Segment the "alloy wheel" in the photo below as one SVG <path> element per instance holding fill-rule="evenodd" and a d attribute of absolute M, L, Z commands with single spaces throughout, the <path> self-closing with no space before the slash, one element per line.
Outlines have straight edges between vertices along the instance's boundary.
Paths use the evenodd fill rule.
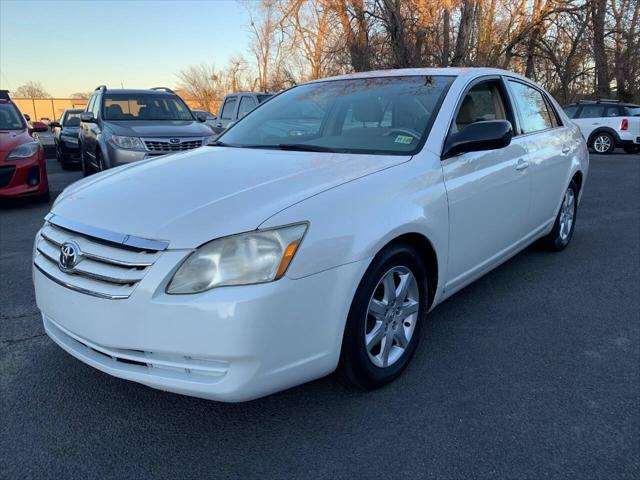
<path fill-rule="evenodd" d="M 385 273 L 379 281 L 370 299 L 366 315 L 364 338 L 366 350 L 370 360 L 376 367 L 385 368 L 397 362 L 403 355 L 415 331 L 419 309 L 419 290 L 417 281 L 411 270 L 403 266 L 396 266 Z"/>
<path fill-rule="evenodd" d="M 612 145 L 612 141 L 610 135 L 600 135 L 594 140 L 593 147 L 596 152 L 601 153 L 605 153 L 609 151 Z"/>
<path fill-rule="evenodd" d="M 566 242 L 570 235 L 574 220 L 575 212 L 575 195 L 572 188 L 568 188 L 565 193 L 560 212 L 560 217 L 559 221 L 560 227 L 559 234 L 562 241 Z"/>

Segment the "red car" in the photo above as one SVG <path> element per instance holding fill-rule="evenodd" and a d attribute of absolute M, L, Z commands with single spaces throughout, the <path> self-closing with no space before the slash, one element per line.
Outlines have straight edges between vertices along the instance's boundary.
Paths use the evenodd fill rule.
<path fill-rule="evenodd" d="M 39 141 L 32 136 L 35 129 L 29 125 L 17 107 L 11 100 L 6 90 L 0 90 L 0 198 L 34 197 L 45 202 L 49 202 L 49 189 L 47 177 L 44 150 Z"/>

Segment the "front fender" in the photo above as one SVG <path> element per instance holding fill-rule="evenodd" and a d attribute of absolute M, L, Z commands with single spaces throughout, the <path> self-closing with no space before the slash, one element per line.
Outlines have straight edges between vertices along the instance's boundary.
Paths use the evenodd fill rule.
<path fill-rule="evenodd" d="M 440 161 L 435 155 L 428 154 L 404 163 L 344 184 L 307 199 L 276 214 L 261 224 L 260 229 L 302 221 L 309 221 L 309 228 L 302 244 L 287 273 L 290 278 L 300 278 L 342 265 L 374 257 L 386 244 L 399 236 L 408 233 L 420 233 L 430 242 L 437 255 L 439 276 L 444 274 L 448 249 L 448 208 Z"/>

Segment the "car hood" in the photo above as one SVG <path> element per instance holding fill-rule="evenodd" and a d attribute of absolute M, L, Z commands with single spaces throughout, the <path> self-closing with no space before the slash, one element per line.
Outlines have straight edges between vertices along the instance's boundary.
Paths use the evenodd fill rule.
<path fill-rule="evenodd" d="M 150 137 L 175 137 L 204 136 L 211 136 L 211 129 L 204 124 L 196 121 L 164 121 L 124 121 L 110 122 L 109 127 L 112 132 L 117 135 L 127 136 Z"/>
<path fill-rule="evenodd" d="M 0 130 L 0 152 L 6 153 L 11 151 L 18 146 L 26 143 L 35 141 L 35 139 L 29 135 L 28 131 L 25 129 L 23 130 Z"/>
<path fill-rule="evenodd" d="M 187 152 L 160 157 L 113 169 L 80 181 L 70 186 L 54 206 L 52 213 L 66 219 L 119 233 L 170 242 L 170 248 L 193 248 L 213 239 L 255 229 L 269 217 L 293 204 L 336 186 L 409 160 L 409 156 L 362 155 L 220 147 L 203 147 Z"/>

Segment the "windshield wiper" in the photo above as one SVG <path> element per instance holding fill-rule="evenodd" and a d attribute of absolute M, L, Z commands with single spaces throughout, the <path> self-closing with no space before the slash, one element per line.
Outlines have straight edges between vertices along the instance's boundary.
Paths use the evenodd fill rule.
<path fill-rule="evenodd" d="M 225 143 L 219 140 L 217 140 L 212 143 L 208 144 L 208 146 L 217 146 L 228 147 L 232 147 L 232 145 Z"/>
<path fill-rule="evenodd" d="M 278 148 L 282 150 L 304 151 L 317 152 L 336 152 L 337 150 L 332 148 L 323 146 L 308 144 L 302 144 L 279 144 Z"/>

